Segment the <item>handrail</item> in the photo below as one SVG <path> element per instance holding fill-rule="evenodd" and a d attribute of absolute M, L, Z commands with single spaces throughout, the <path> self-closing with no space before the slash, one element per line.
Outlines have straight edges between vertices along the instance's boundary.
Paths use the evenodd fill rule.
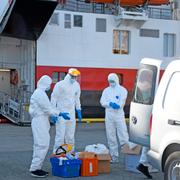
<path fill-rule="evenodd" d="M 161 8 L 156 8 L 152 7 L 154 8 L 149 7 L 148 10 L 148 14 L 149 18 L 160 19 L 172 20 L 173 18 L 172 19 L 173 15 L 171 9 Z"/>
<path fill-rule="evenodd" d="M 18 99 L 17 97 L 13 97 L 3 92 L 0 92 L 0 114 L 4 116 L 14 123 L 17 124 L 22 125 L 26 124 L 30 124 L 31 123 L 31 119 L 29 114 L 28 112 L 29 104 L 30 97 L 27 91 L 27 95 L 29 98 L 28 98 L 25 96 L 23 96 Z"/>
<path fill-rule="evenodd" d="M 107 14 L 115 14 L 116 10 L 115 6 L 113 4 L 95 3 L 87 3 L 86 0 L 64 0 L 64 4 L 62 4 L 58 5 L 57 9 L 60 10 L 64 10 L 82 12 L 92 13 Z M 152 6 L 147 8 L 148 16 L 149 18 L 160 19 L 166 19 L 171 20 L 173 16 L 172 13 L 171 9 L 165 8 L 160 8 L 152 7 Z M 137 9 L 136 7 L 136 13 L 138 9 L 138 7 Z M 142 10 L 142 8 L 139 8 L 140 9 L 138 10 Z M 132 10 L 133 12 L 133 7 Z"/>

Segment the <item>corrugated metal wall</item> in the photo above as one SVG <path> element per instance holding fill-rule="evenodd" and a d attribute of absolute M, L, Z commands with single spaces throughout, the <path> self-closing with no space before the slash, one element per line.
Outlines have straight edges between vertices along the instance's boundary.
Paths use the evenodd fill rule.
<path fill-rule="evenodd" d="M 10 84 L 11 92 L 11 94 L 16 92 L 21 89 L 21 90 L 26 88 L 24 87 L 27 87 L 26 91 L 31 91 L 31 93 L 34 89 L 35 76 L 35 72 L 36 46 L 35 41 L 24 40 L 6 37 L 0 36 L 0 68 L 2 72 L 3 70 L 4 69 L 17 70 L 18 74 L 18 84 L 16 85 Z M 0 90 L 1 92 L 1 87 Z"/>

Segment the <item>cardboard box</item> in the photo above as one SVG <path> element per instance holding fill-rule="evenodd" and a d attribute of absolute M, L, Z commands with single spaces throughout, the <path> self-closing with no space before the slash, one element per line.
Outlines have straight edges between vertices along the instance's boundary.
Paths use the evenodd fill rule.
<path fill-rule="evenodd" d="M 79 156 L 80 159 L 87 158 L 94 158 L 96 156 L 95 153 L 89 152 L 81 152 L 80 151 Z"/>
<path fill-rule="evenodd" d="M 126 144 L 122 147 L 122 151 L 121 149 L 122 153 L 127 154 L 132 154 L 137 155 L 141 153 L 141 146 L 139 145 L 136 146 L 132 149 L 131 150 L 127 144 Z"/>
<path fill-rule="evenodd" d="M 129 147 L 126 143 L 122 148 L 122 153 L 124 153 L 124 158 L 125 170 L 127 170 L 133 172 L 139 173 L 139 171 L 135 168 L 138 166 L 140 158 L 141 152 L 141 148 L 143 148 L 139 145 L 138 145 L 131 149 Z"/>
<path fill-rule="evenodd" d="M 110 164 L 111 156 L 108 154 L 97 154 L 96 157 L 97 155 L 98 163 L 98 173 L 110 173 Z"/>

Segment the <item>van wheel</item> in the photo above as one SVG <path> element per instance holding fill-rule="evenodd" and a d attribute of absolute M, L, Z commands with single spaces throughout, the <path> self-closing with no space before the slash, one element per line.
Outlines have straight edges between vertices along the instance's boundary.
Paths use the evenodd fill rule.
<path fill-rule="evenodd" d="M 167 159 L 165 163 L 164 174 L 164 180 L 180 180 L 180 152 L 175 152 L 171 154 L 170 154 Z"/>

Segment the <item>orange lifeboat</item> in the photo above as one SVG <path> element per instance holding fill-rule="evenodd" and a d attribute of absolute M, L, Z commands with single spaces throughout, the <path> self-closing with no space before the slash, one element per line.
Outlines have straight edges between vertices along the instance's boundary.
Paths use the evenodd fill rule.
<path fill-rule="evenodd" d="M 123 6 L 135 6 L 142 5 L 147 2 L 145 1 L 147 0 L 119 0 L 120 5 Z M 168 4 L 169 2 L 169 0 L 149 0 L 148 3 L 150 5 L 159 5 Z M 116 1 L 114 0 L 90 0 L 91 3 L 110 3 L 112 4 Z"/>

